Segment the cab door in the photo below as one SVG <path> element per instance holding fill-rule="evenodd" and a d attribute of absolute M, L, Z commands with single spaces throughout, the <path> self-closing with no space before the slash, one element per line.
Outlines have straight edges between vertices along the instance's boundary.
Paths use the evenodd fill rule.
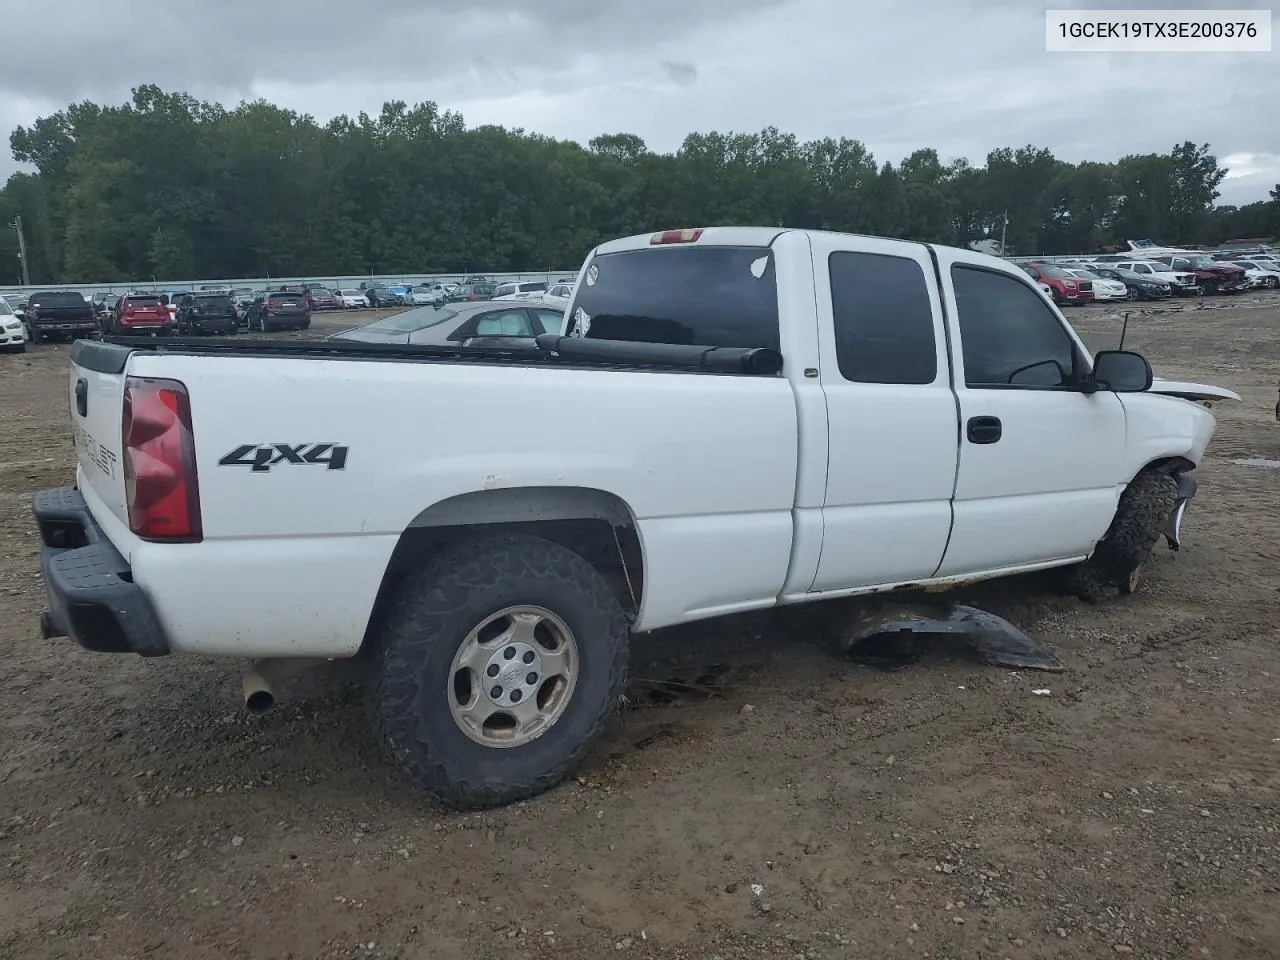
<path fill-rule="evenodd" d="M 909 582 L 929 578 L 943 559 L 952 521 L 951 500 L 958 463 L 956 401 L 951 389 L 947 342 L 936 275 L 928 247 L 922 244 L 849 235 L 814 233 L 812 246 L 821 366 L 817 372 L 825 397 L 829 436 L 820 559 L 809 592 L 846 592 L 871 586 Z"/>
<path fill-rule="evenodd" d="M 1000 269 L 955 250 L 936 248 L 953 352 L 960 430 L 959 465 L 954 498 L 954 525 L 939 577 L 1049 565 L 1087 557 L 1109 526 L 1125 481 L 1126 419 L 1120 399 L 1110 391 L 1085 392 L 1076 386 L 1073 375 L 1089 370 L 1090 359 L 1073 332 L 1022 272 L 1014 268 Z"/>

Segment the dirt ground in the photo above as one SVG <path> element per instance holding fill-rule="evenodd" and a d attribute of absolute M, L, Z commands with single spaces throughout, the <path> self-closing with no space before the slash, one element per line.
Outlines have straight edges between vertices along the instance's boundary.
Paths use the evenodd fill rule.
<path fill-rule="evenodd" d="M 352 685 L 323 675 L 301 677 L 280 692 L 281 708 L 261 718 L 243 714 L 237 663 L 97 655 L 37 634 L 42 601 L 31 492 L 72 480 L 65 379 L 68 347 L 43 345 L 0 361 L 0 958 L 564 958 L 993 958 L 1277 958 L 1280 954 L 1280 585 L 1280 470 L 1246 460 L 1280 461 L 1280 426 L 1274 414 L 1280 370 L 1280 295 L 1257 295 L 1134 309 L 1127 343 L 1149 355 L 1159 375 L 1221 383 L 1245 399 L 1215 406 L 1219 422 L 1178 554 L 1158 547 L 1140 594 L 1088 607 L 1035 576 L 985 586 L 976 598 L 1048 643 L 1068 666 L 1063 674 L 1013 672 L 949 654 L 891 673 L 841 660 L 784 617 L 701 624 L 637 650 L 638 673 L 662 680 L 664 652 L 691 640 L 713 660 L 733 662 L 716 695 L 625 709 L 578 779 L 536 800 L 479 816 L 444 813 L 398 780 L 375 756 Z M 1115 311 L 1096 306 L 1068 313 L 1094 348 L 1115 346 L 1121 323 Z"/>

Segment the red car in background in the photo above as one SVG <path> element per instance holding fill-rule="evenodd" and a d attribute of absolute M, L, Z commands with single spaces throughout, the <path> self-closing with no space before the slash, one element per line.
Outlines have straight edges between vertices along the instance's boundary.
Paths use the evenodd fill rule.
<path fill-rule="evenodd" d="M 305 293 L 310 311 L 329 310 L 342 309 L 342 303 L 332 292 L 324 288 L 310 288 Z"/>
<path fill-rule="evenodd" d="M 112 335 L 148 335 L 171 334 L 174 322 L 172 313 L 161 297 L 154 294 L 132 294 L 119 298 L 106 321 Z"/>
<path fill-rule="evenodd" d="M 1052 299 L 1060 306 L 1090 302 L 1094 300 L 1093 282 L 1072 276 L 1062 269 L 1049 264 L 1022 264 L 1022 269 L 1039 282 L 1050 288 Z"/>

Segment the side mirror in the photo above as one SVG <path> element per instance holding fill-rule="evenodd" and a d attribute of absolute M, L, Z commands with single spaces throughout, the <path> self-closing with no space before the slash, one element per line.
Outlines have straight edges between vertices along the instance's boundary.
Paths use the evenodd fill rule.
<path fill-rule="evenodd" d="M 1149 363 L 1143 356 L 1135 352 L 1117 350 L 1113 351 L 1101 351 L 1095 355 L 1092 375 L 1095 382 L 1102 387 L 1116 393 L 1141 392 L 1148 390 L 1153 383 L 1153 374 Z"/>

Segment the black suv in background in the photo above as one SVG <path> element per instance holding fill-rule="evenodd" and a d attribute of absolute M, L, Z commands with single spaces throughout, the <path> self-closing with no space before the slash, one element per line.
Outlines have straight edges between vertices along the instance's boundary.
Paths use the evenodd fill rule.
<path fill-rule="evenodd" d="M 234 302 L 229 293 L 187 293 L 178 300 L 175 321 L 175 332 L 180 335 L 205 334 L 229 335 L 236 333 L 238 322 L 238 313 Z"/>
<path fill-rule="evenodd" d="M 258 295 L 246 314 L 247 324 L 250 331 L 255 329 L 264 333 L 272 330 L 289 329 L 307 329 L 310 325 L 309 299 L 307 293 L 300 291 L 280 291 Z"/>

